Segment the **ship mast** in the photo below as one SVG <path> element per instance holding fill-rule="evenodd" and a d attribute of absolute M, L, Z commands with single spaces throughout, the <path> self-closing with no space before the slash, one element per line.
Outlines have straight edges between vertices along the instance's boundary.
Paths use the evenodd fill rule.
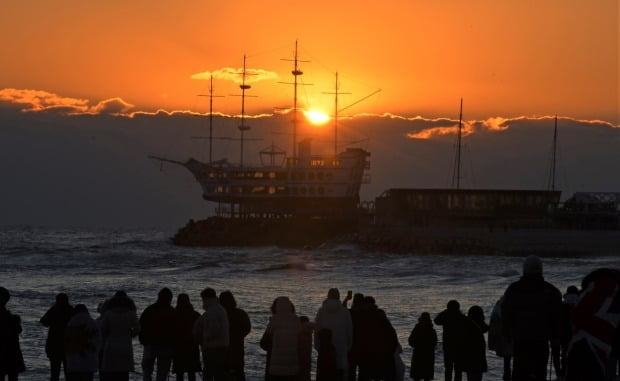
<path fill-rule="evenodd" d="M 457 190 L 460 189 L 460 182 L 461 174 L 460 176 L 461 156 L 462 134 L 462 116 L 463 100 L 461 97 L 460 104 L 460 110 L 458 130 L 457 137 L 456 151 L 453 176 L 452 181 L 452 185 L 455 186 Z"/>
<path fill-rule="evenodd" d="M 339 105 L 338 100 L 338 95 L 345 94 L 350 94 L 352 93 L 339 92 L 338 71 L 335 74 L 335 91 L 332 93 L 325 93 L 323 94 L 333 95 L 335 96 L 334 115 L 334 157 L 336 157 L 338 153 L 338 118 L 339 112 L 351 106 L 348 106 L 341 110 L 338 109 Z"/>
<path fill-rule="evenodd" d="M 281 83 L 293 85 L 294 89 L 293 119 L 293 138 L 292 142 L 293 148 L 293 162 L 296 163 L 297 155 L 297 134 L 298 112 L 298 105 L 297 107 L 298 99 L 298 86 L 300 85 L 298 79 L 299 76 L 303 75 L 303 71 L 300 70 L 299 66 L 299 62 L 309 62 L 311 61 L 300 60 L 298 57 L 298 40 L 296 40 L 295 43 L 294 59 L 281 59 L 284 61 L 290 61 L 294 62 L 294 66 L 291 72 L 295 80 L 291 83 L 283 82 Z M 308 84 L 302 84 L 305 85 L 310 85 Z"/>
<path fill-rule="evenodd" d="M 240 166 L 243 167 L 244 163 L 244 135 L 245 131 L 250 130 L 250 126 L 245 125 L 245 100 L 246 96 L 245 92 L 252 87 L 246 83 L 246 76 L 248 75 L 246 71 L 246 55 L 244 55 L 243 60 L 243 69 L 241 73 L 242 77 L 242 82 L 240 86 L 241 92 L 241 123 L 238 127 L 241 133 L 240 142 Z"/>
<path fill-rule="evenodd" d="M 555 117 L 554 132 L 553 137 L 552 152 L 552 156 L 550 172 L 550 177 L 548 183 L 548 187 L 551 190 L 555 190 L 556 165 L 557 155 L 557 114 Z"/>
<path fill-rule="evenodd" d="M 209 142 L 209 163 L 213 162 L 212 158 L 213 146 L 212 147 L 213 137 L 213 97 L 224 97 L 222 96 L 214 95 L 213 88 L 213 75 L 211 72 L 210 81 L 209 95 L 203 94 L 199 94 L 198 96 L 209 96 L 209 107 L 210 105 L 209 114 L 209 138 L 208 136 Z"/>

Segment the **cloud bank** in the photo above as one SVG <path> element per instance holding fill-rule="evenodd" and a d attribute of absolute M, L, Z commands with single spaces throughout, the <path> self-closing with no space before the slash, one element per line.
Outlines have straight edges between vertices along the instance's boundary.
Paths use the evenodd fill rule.
<path fill-rule="evenodd" d="M 213 213 L 214 205 L 202 200 L 200 187 L 184 168 L 149 160 L 148 155 L 163 156 L 182 161 L 192 157 L 203 161 L 208 155 L 208 143 L 202 138 L 208 135 L 208 115 L 189 111 L 140 112 L 118 97 L 99 102 L 63 97 L 46 91 L 3 89 L 0 93 L 0 171 L 3 175 L 3 185 L 0 190 L 0 225 L 19 224 L 66 226 L 122 226 L 178 228 L 190 218 L 201 219 Z M 457 120 L 446 118 L 407 117 L 391 114 L 374 115 L 360 114 L 340 120 L 339 133 L 340 148 L 361 147 L 371 152 L 371 183 L 362 187 L 361 199 L 370 201 L 391 187 L 441 188 L 450 186 Z M 505 117 L 496 116 L 481 120 L 468 120 L 464 123 L 462 187 L 482 189 L 545 189 L 549 172 L 554 116 L 528 117 Z M 559 116 L 558 183 L 565 199 L 577 191 L 620 191 L 620 127 L 604 121 L 582 120 Z M 291 148 L 291 115 L 285 112 L 253 116 L 249 124 L 252 128 L 246 135 L 245 157 L 247 163 L 259 163 L 258 151 L 273 143 L 287 150 Z M 238 117 L 216 113 L 214 120 L 214 135 L 231 139 L 214 141 L 213 159 L 227 158 L 232 164 L 239 160 Z M 329 124 L 320 128 L 301 122 L 297 138 L 311 138 L 315 153 L 333 152 L 333 132 Z"/>
<path fill-rule="evenodd" d="M 211 78 L 230 81 L 241 84 L 243 80 L 243 68 L 236 68 L 226 67 L 212 71 L 208 71 L 192 74 L 189 78 L 199 80 L 210 80 Z M 278 74 L 274 72 L 261 69 L 257 69 L 245 68 L 245 83 L 254 83 L 266 80 L 278 79 Z"/>

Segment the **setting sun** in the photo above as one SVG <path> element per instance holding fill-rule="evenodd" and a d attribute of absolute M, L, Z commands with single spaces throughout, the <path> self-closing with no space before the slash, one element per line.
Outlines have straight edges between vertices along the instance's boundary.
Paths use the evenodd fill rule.
<path fill-rule="evenodd" d="M 330 119 L 329 115 L 319 110 L 314 109 L 316 110 L 310 110 L 304 111 L 304 114 L 308 120 L 309 121 L 313 124 L 316 125 L 321 125 L 327 123 Z"/>

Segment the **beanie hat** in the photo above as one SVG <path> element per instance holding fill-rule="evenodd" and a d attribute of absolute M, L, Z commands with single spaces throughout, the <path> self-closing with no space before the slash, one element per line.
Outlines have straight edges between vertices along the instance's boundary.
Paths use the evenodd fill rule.
<path fill-rule="evenodd" d="M 539 257 L 538 257 L 534 255 L 529 255 L 525 260 L 523 266 L 523 275 L 542 275 L 542 263 Z"/>

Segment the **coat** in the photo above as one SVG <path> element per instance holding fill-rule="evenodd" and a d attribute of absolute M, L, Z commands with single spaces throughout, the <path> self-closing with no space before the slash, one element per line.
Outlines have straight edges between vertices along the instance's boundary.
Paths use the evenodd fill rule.
<path fill-rule="evenodd" d="M 502 324 L 501 306 L 503 301 L 503 297 L 498 300 L 493 309 L 491 314 L 488 335 L 488 349 L 496 352 L 496 355 L 502 357 L 511 357 L 513 353 L 512 344 L 504 335 Z"/>
<path fill-rule="evenodd" d="M 504 335 L 516 342 L 547 342 L 551 340 L 559 342 L 561 327 L 561 313 L 562 295 L 558 289 L 544 280 L 542 275 L 523 275 L 518 281 L 511 284 L 505 292 L 502 307 L 502 319 Z"/>
<path fill-rule="evenodd" d="M 92 373 L 98 370 L 99 356 L 99 351 L 101 343 L 101 337 L 99 328 L 95 320 L 93 320 L 88 312 L 80 312 L 72 317 L 66 326 L 65 333 L 66 365 L 67 373 Z"/>
<path fill-rule="evenodd" d="M 106 310 L 103 315 L 100 322 L 103 342 L 101 371 L 106 372 L 128 372 L 134 370 L 134 358 L 133 353 L 132 338 L 138 335 L 140 328 L 138 318 L 135 310 L 127 307 L 117 307 Z"/>
<path fill-rule="evenodd" d="M 411 378 L 416 379 L 434 379 L 435 348 L 438 341 L 435 329 L 429 324 L 418 323 L 412 331 L 408 339 L 408 343 L 413 349 L 410 374 Z"/>
<path fill-rule="evenodd" d="M 25 366 L 19 342 L 19 335 L 22 331 L 21 322 L 19 316 L 11 314 L 5 307 L 0 307 L 0 374 L 16 374 L 25 371 Z"/>
<path fill-rule="evenodd" d="M 230 343 L 228 315 L 225 310 L 220 304 L 217 298 L 209 298 L 207 302 L 205 313 L 200 316 L 195 323 L 193 330 L 194 339 L 201 345 L 203 351 L 208 348 L 219 348 L 228 347 Z"/>
<path fill-rule="evenodd" d="M 353 327 L 350 313 L 342 304 L 338 299 L 326 299 L 322 304 L 317 313 L 315 320 L 315 331 L 317 332 L 323 329 L 329 329 L 332 333 L 332 343 L 336 352 L 337 358 L 336 360 L 338 369 L 348 369 L 348 354 L 352 347 L 353 341 Z M 315 335 L 315 348 L 320 351 L 320 344 L 318 335 Z"/>
<path fill-rule="evenodd" d="M 200 316 L 200 314 L 192 308 L 182 308 L 176 307 L 177 317 L 175 327 L 176 336 L 174 360 L 173 369 L 174 373 L 189 372 L 196 372 L 201 370 L 200 357 L 199 348 L 194 339 L 192 333 L 194 325 Z"/>
<path fill-rule="evenodd" d="M 292 305 L 288 298 L 281 297 L 276 300 L 275 307 L 275 311 L 270 320 L 261 339 L 260 343 L 260 347 L 270 352 L 270 356 L 267 374 L 277 376 L 296 376 L 300 372 L 299 349 L 299 337 L 301 329 L 301 323 L 296 315 L 293 311 Z"/>
<path fill-rule="evenodd" d="M 50 358 L 63 358 L 65 354 L 64 346 L 65 334 L 65 329 L 68 322 L 71 318 L 73 314 L 73 308 L 70 304 L 64 305 L 54 304 L 45 314 L 40 320 L 41 324 L 48 328 L 48 333 L 45 347 L 47 356 Z"/>
<path fill-rule="evenodd" d="M 171 348 L 174 346 L 175 338 L 177 334 L 175 327 L 176 312 L 174 308 L 168 304 L 156 302 L 145 309 L 141 315 L 139 321 L 141 326 L 139 337 L 140 343 L 144 345 L 159 345 Z"/>
<path fill-rule="evenodd" d="M 248 315 L 244 310 L 235 307 L 234 309 L 227 310 L 227 314 L 229 323 L 229 341 L 230 343 L 228 353 L 228 369 L 237 370 L 243 371 L 245 362 L 245 349 L 244 340 L 251 330 L 251 323 Z"/>

